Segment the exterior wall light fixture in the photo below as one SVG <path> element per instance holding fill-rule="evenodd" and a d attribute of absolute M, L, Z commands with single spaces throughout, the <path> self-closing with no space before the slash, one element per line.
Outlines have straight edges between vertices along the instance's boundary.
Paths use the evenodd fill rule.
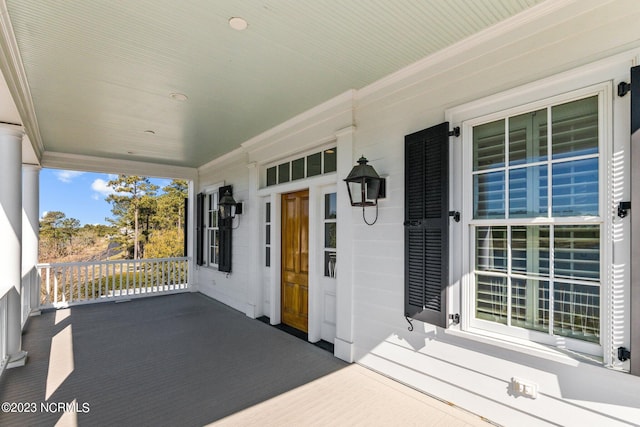
<path fill-rule="evenodd" d="M 243 202 L 236 202 L 229 190 L 226 190 L 223 196 L 218 203 L 220 215 L 221 219 L 234 218 L 238 215 L 243 213 Z"/>
<path fill-rule="evenodd" d="M 378 200 L 386 197 L 386 179 L 380 177 L 373 167 L 367 164 L 368 160 L 362 155 L 357 164 L 354 166 L 348 176 L 344 181 L 346 182 L 351 205 L 355 207 L 362 207 L 363 213 L 363 220 L 368 225 L 372 225 L 377 221 L 378 215 Z M 375 206 L 376 210 L 375 218 L 372 222 L 368 222 L 365 216 L 365 206 Z"/>

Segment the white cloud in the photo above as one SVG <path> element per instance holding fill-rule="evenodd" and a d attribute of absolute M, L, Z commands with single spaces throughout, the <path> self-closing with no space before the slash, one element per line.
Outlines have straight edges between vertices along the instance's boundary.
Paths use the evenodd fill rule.
<path fill-rule="evenodd" d="M 108 181 L 99 178 L 95 179 L 91 185 L 92 190 L 98 194 L 94 194 L 94 199 L 98 200 L 97 199 L 100 194 L 105 197 L 111 194 L 115 193 L 114 189 L 108 185 Z"/>
<path fill-rule="evenodd" d="M 65 183 L 69 183 L 75 178 L 80 175 L 84 174 L 84 172 L 74 171 L 65 170 L 55 171 L 54 173 L 58 180 Z"/>

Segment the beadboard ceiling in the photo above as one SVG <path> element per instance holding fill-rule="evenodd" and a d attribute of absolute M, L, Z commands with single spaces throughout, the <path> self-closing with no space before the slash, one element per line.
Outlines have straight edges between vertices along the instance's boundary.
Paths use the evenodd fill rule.
<path fill-rule="evenodd" d="M 38 1 L 4 0 L 21 62 L 15 69 L 22 69 L 28 90 L 23 92 L 20 105 L 31 105 L 35 125 L 27 128 L 31 140 L 41 141 L 41 152 L 66 153 L 196 168 L 238 147 L 243 142 L 349 89 L 360 89 L 388 75 L 542 2 L 542 0 L 293 0 L 137 0 L 133 1 L 93 0 Z M 230 17 L 244 17 L 249 27 L 241 32 L 229 27 Z M 175 93 L 187 95 L 186 101 L 172 98 Z"/>

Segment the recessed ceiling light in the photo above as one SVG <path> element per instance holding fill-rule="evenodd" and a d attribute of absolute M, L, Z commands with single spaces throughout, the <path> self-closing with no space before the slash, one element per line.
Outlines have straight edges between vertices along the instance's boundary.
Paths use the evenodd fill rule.
<path fill-rule="evenodd" d="M 183 102 L 187 100 L 188 98 L 185 94 L 181 93 L 171 93 L 170 96 L 170 98 L 174 100 Z"/>
<path fill-rule="evenodd" d="M 155 131 L 151 130 L 145 130 L 143 133 L 150 135 L 155 135 Z"/>
<path fill-rule="evenodd" d="M 248 26 L 248 24 L 246 20 L 240 17 L 233 17 L 229 19 L 229 25 L 232 29 L 240 31 L 245 30 Z"/>

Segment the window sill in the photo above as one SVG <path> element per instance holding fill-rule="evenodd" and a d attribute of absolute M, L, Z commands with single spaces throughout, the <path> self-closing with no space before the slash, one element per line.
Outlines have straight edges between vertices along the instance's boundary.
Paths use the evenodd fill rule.
<path fill-rule="evenodd" d="M 522 353 L 547 360 L 573 366 L 577 366 L 582 363 L 603 367 L 603 361 L 602 357 L 595 356 L 577 352 L 570 350 L 551 346 L 517 338 L 502 335 L 478 329 L 474 329 L 465 331 L 457 328 L 446 328 L 445 333 L 450 335 L 509 350 Z"/>

